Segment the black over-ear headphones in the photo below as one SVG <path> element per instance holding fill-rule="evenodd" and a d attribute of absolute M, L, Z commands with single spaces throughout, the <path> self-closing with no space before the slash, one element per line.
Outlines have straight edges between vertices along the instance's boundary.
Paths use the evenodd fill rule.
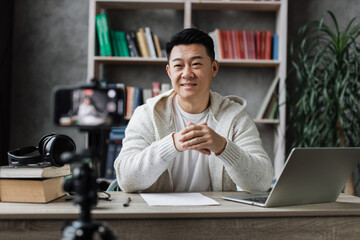
<path fill-rule="evenodd" d="M 9 165 L 16 166 L 22 166 L 32 164 L 40 164 L 42 163 L 59 167 L 63 166 L 64 164 L 61 160 L 61 154 L 65 152 L 69 152 L 76 153 L 76 146 L 73 140 L 69 137 L 65 135 L 55 134 L 47 134 L 41 138 L 37 147 L 33 146 L 30 146 L 22 148 L 18 148 L 8 152 L 8 159 Z M 38 154 L 33 154 L 38 150 Z"/>

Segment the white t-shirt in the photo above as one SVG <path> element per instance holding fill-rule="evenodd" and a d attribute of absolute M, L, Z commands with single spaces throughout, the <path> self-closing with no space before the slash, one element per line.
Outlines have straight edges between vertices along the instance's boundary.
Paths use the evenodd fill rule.
<path fill-rule="evenodd" d="M 194 150 L 186 150 L 177 155 L 174 161 L 171 171 L 173 182 L 174 192 L 192 192 L 211 191 L 211 183 L 209 171 L 209 156 Z M 191 122 L 195 124 L 199 124 L 208 121 L 209 110 L 208 108 L 203 112 L 199 114 L 191 114 L 186 112 L 182 109 L 178 103 L 177 96 L 175 96 L 173 101 L 174 111 L 174 116 L 175 128 L 176 132 L 180 131 L 186 127 L 188 122 Z"/>

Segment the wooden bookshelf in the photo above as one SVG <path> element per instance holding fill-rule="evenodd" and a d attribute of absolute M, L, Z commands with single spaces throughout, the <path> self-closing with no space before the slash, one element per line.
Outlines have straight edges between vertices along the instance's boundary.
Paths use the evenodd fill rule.
<path fill-rule="evenodd" d="M 272 79 L 276 76 L 279 76 L 278 99 L 279 110 L 278 119 L 254 119 L 255 124 L 266 125 L 272 127 L 275 141 L 273 144 L 274 148 L 273 155 L 276 179 L 278 177 L 282 169 L 285 159 L 286 102 L 286 90 L 285 86 L 287 57 L 286 53 L 287 39 L 287 16 L 288 0 L 271 1 L 257 0 L 229 0 L 225 1 L 213 0 L 173 0 L 169 1 L 161 0 L 90 0 L 89 17 L 88 58 L 88 80 L 94 78 L 102 78 L 107 69 L 107 66 L 111 66 L 111 71 L 115 68 L 126 69 L 123 71 L 133 71 L 136 67 L 153 71 L 159 71 L 167 62 L 167 58 L 117 57 L 103 57 L 95 55 L 96 41 L 95 16 L 103 12 L 111 12 L 118 11 L 120 15 L 128 12 L 133 13 L 136 11 L 141 12 L 158 11 L 164 11 L 164 17 L 163 22 L 158 23 L 154 26 L 167 29 L 160 38 L 168 40 L 171 35 L 179 30 L 178 27 L 187 28 L 194 26 L 194 21 L 201 21 L 199 15 L 203 16 L 202 21 L 206 22 L 208 30 L 211 31 L 215 28 L 224 28 L 224 25 L 219 27 L 216 21 L 207 24 L 207 17 L 211 19 L 212 15 L 207 13 L 226 12 L 236 16 L 240 16 L 245 13 L 263 15 L 266 17 L 270 14 L 274 14 L 273 33 L 278 33 L 279 39 L 279 45 L 278 60 L 228 59 L 223 59 L 219 60 L 221 71 L 232 71 L 232 69 L 237 69 L 248 68 L 271 69 L 274 75 L 268 77 Z M 151 14 L 149 19 L 143 19 L 141 15 L 133 14 L 130 19 L 123 19 L 121 20 L 133 24 L 133 22 L 140 24 L 136 27 L 144 27 L 151 21 L 153 16 Z M 239 29 L 239 22 L 235 23 L 230 21 L 225 26 L 230 29 Z M 169 11 L 173 11 L 173 15 L 178 17 L 168 19 L 169 15 Z M 261 83 L 257 88 L 264 91 L 264 87 Z M 164 68 L 161 71 L 166 75 Z M 251 82 L 251 78 L 247 80 Z M 156 14 L 162 14 L 162 12 Z"/>

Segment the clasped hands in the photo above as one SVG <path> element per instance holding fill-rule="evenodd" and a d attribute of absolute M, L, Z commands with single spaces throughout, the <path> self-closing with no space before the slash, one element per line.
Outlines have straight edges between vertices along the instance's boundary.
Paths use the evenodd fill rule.
<path fill-rule="evenodd" d="M 222 153 L 226 146 L 227 142 L 225 138 L 215 132 L 214 130 L 207 126 L 207 123 L 195 124 L 189 122 L 186 128 L 185 128 L 180 131 L 173 134 L 173 138 L 176 149 L 180 152 L 187 150 L 195 150 L 203 154 L 210 155 L 212 152 L 219 156 Z"/>

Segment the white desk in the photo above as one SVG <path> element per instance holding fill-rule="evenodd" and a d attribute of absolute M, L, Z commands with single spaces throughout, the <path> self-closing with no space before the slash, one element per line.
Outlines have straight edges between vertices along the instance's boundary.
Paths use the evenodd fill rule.
<path fill-rule="evenodd" d="M 143 240 L 150 239 L 170 240 L 181 239 L 217 239 L 221 240 L 234 239 L 266 239 L 273 240 L 284 239 L 288 240 L 295 239 L 337 239 L 341 240 L 360 239 L 360 199 L 356 197 L 341 195 L 337 202 L 331 203 L 275 208 L 263 208 L 222 200 L 220 195 L 228 195 L 237 193 L 225 193 L 209 192 L 204 194 L 218 201 L 220 206 L 163 207 L 147 205 L 139 194 L 128 194 L 120 192 L 112 192 L 112 201 L 100 200 L 96 208 L 91 211 L 94 219 L 107 222 L 119 239 L 139 239 Z M 61 226 L 65 219 L 73 220 L 78 218 L 79 209 L 70 202 L 65 202 L 63 198 L 47 204 L 0 203 L 0 239 L 14 240 L 27 239 L 61 239 Z M 129 207 L 121 206 L 129 195 L 132 199 Z"/>

